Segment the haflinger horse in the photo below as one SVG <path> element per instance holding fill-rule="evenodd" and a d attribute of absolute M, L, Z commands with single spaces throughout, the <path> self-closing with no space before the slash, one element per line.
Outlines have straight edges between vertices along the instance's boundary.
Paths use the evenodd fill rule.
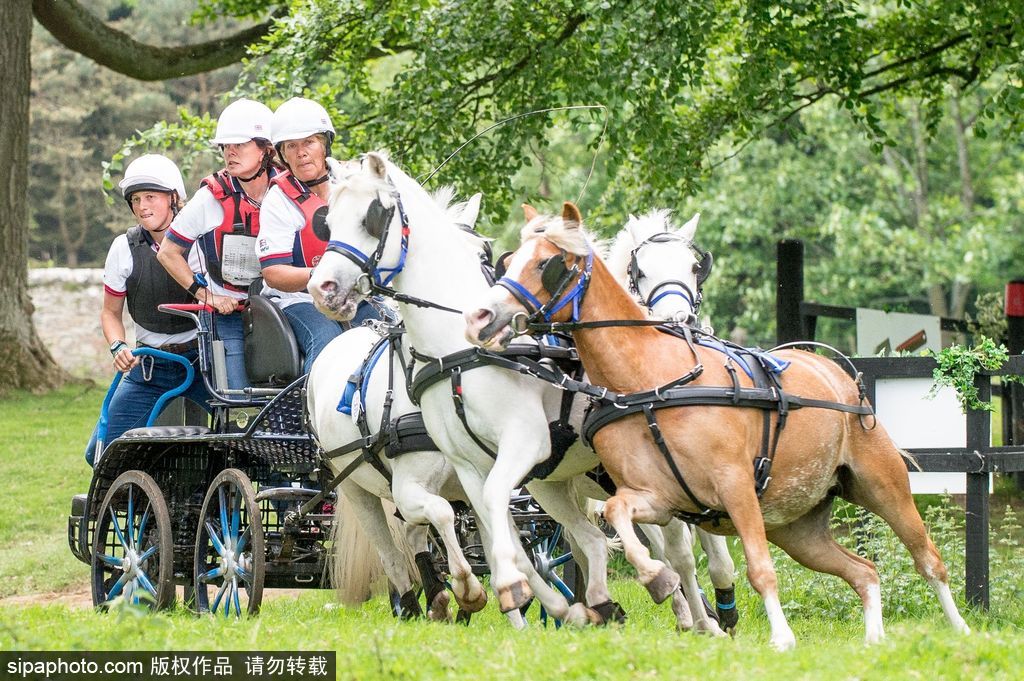
<path fill-rule="evenodd" d="M 459 545 L 454 525 L 454 512 L 448 500 L 466 500 L 453 469 L 434 447 L 419 448 L 422 438 L 399 443 L 400 454 L 385 456 L 387 433 L 374 449 L 375 464 L 356 462 L 364 457 L 365 436 L 378 437 L 383 418 L 391 421 L 419 412 L 407 396 L 401 355 L 393 351 L 397 338 L 384 337 L 368 327 L 349 330 L 330 343 L 317 358 L 308 377 L 307 404 L 312 429 L 326 453 L 334 474 L 349 473 L 340 483 L 340 490 L 355 512 L 340 518 L 339 550 L 335 558 L 344 569 L 335 569 L 336 583 L 344 602 L 357 603 L 367 594 L 370 555 L 356 546 L 352 523 L 358 521 L 379 558 L 390 583 L 400 596 L 401 615 L 408 617 L 420 614 L 406 548 L 411 549 L 425 592 L 430 619 L 449 620 L 447 592 L 434 574 L 427 543 L 427 524 L 433 525 L 445 546 L 452 591 L 458 604 L 460 620 L 483 608 L 488 598 Z M 479 193 L 465 203 L 449 207 L 451 190 L 433 198 L 455 221 L 472 226 L 481 205 Z M 391 510 L 382 506 L 381 500 L 393 501 L 407 524 L 405 536 L 394 537 L 386 515 Z M 339 503 L 339 510 L 348 512 L 348 507 Z"/>
<path fill-rule="evenodd" d="M 630 214 L 627 223 L 612 240 L 607 250 L 606 263 L 611 273 L 655 319 L 691 324 L 697 324 L 703 293 L 702 286 L 712 272 L 713 257 L 711 253 L 699 247 L 694 241 L 701 215 L 697 212 L 681 226 L 675 228 L 668 209 L 655 209 L 638 217 Z M 708 571 L 716 591 L 716 606 L 723 626 L 735 626 L 736 618 L 733 585 L 735 566 L 725 538 L 697 527 L 696 533 L 708 558 Z"/>
<path fill-rule="evenodd" d="M 517 611 L 534 594 L 554 617 L 575 624 L 599 622 L 622 617 L 607 588 L 607 539 L 585 516 L 579 504 L 580 493 L 604 495 L 584 474 L 598 463 L 592 451 L 576 443 L 559 460 L 554 457 L 549 423 L 561 419 L 562 393 L 543 381 L 496 365 L 471 366 L 459 363 L 478 355 L 463 337 L 462 324 L 451 314 L 489 289 L 475 248 L 466 242 L 471 237 L 455 227 L 418 184 L 378 153 L 370 153 L 363 159 L 362 170 L 345 178 L 331 194 L 328 224 L 332 241 L 307 287 L 319 308 L 331 317 L 349 319 L 359 301 L 373 291 L 393 295 L 399 303 L 410 347 L 421 369 L 413 383 L 428 431 L 445 456 L 451 461 L 477 515 L 499 604 L 516 627 L 525 625 Z M 532 472 L 536 476 L 526 486 L 542 507 L 565 528 L 574 556 L 587 573 L 585 602 L 570 606 L 564 597 L 544 582 L 524 551 L 507 510 L 511 491 Z M 682 522 L 666 528 L 666 551 L 692 583 L 685 600 L 697 630 L 720 634 L 717 624 L 706 616 L 695 584 L 693 559 Z M 676 593 L 671 591 L 678 624 L 686 626 L 677 606 Z M 428 384 L 423 378 L 433 371 L 444 380 Z"/>
<path fill-rule="evenodd" d="M 778 373 L 771 388 L 757 389 L 739 365 L 747 361 L 720 343 L 702 342 L 690 332 L 674 335 L 646 326 L 646 315 L 594 254 L 575 204 L 565 203 L 561 217 L 543 217 L 527 206 L 522 245 L 508 262 L 506 273 L 477 309 L 466 312 L 466 337 L 483 347 L 499 349 L 518 331 L 550 328 L 550 322 L 564 322 L 573 333 L 584 368 L 608 409 L 626 416 L 605 421 L 592 435 L 593 444 L 618 489 L 605 506 L 605 516 L 621 537 L 627 557 L 652 595 L 662 593 L 677 580 L 663 563 L 653 560 L 634 532 L 632 522 L 664 523 L 681 514 L 715 533 L 739 535 L 743 544 L 749 581 L 763 599 L 771 629 L 770 644 L 782 651 L 796 645 L 781 606 L 767 538 L 812 570 L 843 577 L 863 600 L 867 643 L 884 637 L 879 577 L 873 563 L 842 548 L 831 535 L 828 518 L 836 495 L 883 517 L 912 554 L 917 570 L 935 590 L 946 617 L 957 631 L 970 632 L 951 597 L 947 570 L 927 533 L 911 495 L 904 455 L 870 414 L 859 386 L 833 360 L 801 350 L 777 350 L 768 355 L 764 365 Z"/>

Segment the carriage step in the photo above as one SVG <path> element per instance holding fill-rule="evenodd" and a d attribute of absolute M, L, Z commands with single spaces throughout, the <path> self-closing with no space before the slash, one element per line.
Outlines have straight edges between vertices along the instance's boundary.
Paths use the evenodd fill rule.
<path fill-rule="evenodd" d="M 73 496 L 71 507 L 71 516 L 76 517 L 81 517 L 86 515 L 88 500 L 88 494 L 78 494 Z"/>

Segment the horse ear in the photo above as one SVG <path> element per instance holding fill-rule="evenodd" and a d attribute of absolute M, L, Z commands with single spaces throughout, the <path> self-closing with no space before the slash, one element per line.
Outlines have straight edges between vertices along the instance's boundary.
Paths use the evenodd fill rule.
<path fill-rule="evenodd" d="M 482 193 L 476 193 L 467 201 L 459 219 L 465 224 L 471 227 L 475 227 L 476 222 L 478 218 L 482 199 Z"/>
<path fill-rule="evenodd" d="M 562 216 L 563 222 L 570 223 L 574 223 L 578 226 L 582 224 L 582 217 L 579 210 L 575 204 L 568 201 L 563 204 L 563 211 Z"/>
<path fill-rule="evenodd" d="M 385 179 L 387 174 L 386 162 L 384 156 L 378 152 L 369 152 L 366 157 L 367 165 L 371 173 L 379 179 Z"/>
<path fill-rule="evenodd" d="M 529 222 L 536 218 L 538 215 L 538 211 L 533 207 L 530 204 L 524 203 L 522 207 L 526 221 Z"/>
<path fill-rule="evenodd" d="M 692 242 L 700 219 L 701 214 L 698 212 L 693 215 L 694 216 L 677 230 L 678 235 Z"/>

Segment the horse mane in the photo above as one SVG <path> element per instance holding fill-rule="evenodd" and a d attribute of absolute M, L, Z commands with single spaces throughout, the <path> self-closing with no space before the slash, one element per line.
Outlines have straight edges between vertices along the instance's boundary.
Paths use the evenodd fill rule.
<path fill-rule="evenodd" d="M 456 197 L 455 188 L 449 185 L 441 186 L 432 195 L 418 183 L 392 162 L 386 159 L 387 175 L 394 187 L 387 185 L 387 191 L 398 191 L 409 215 L 426 215 L 436 220 L 455 233 L 459 242 L 466 245 L 477 257 L 483 250 L 488 238 L 460 229 L 455 221 L 455 216 L 459 215 L 465 204 L 461 203 L 452 204 Z"/>
<path fill-rule="evenodd" d="M 568 223 L 559 217 L 539 215 L 524 226 L 520 235 L 523 244 L 530 239 L 542 236 L 563 250 L 581 256 L 587 255 L 594 250 L 593 241 L 582 224 L 578 224 L 574 222 Z"/>

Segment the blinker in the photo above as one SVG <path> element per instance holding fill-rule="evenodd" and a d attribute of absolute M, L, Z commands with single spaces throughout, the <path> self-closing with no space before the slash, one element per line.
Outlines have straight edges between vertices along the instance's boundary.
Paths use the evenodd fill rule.
<path fill-rule="evenodd" d="M 544 288 L 550 295 L 554 296 L 559 294 L 564 280 L 568 273 L 563 254 L 551 258 L 545 265 L 542 271 L 541 281 Z"/>
<path fill-rule="evenodd" d="M 393 218 L 395 210 L 395 206 L 385 208 L 379 198 L 375 198 L 368 208 L 363 220 L 363 224 L 364 228 L 369 235 L 375 238 L 381 238 Z"/>
<path fill-rule="evenodd" d="M 495 278 L 498 279 L 504 277 L 507 272 L 508 261 L 514 253 L 513 251 L 507 251 L 499 255 L 495 263 Z"/>
<path fill-rule="evenodd" d="M 328 206 L 322 206 L 314 212 L 312 219 L 312 229 L 316 237 L 322 241 L 330 241 L 330 230 L 327 222 Z"/>

